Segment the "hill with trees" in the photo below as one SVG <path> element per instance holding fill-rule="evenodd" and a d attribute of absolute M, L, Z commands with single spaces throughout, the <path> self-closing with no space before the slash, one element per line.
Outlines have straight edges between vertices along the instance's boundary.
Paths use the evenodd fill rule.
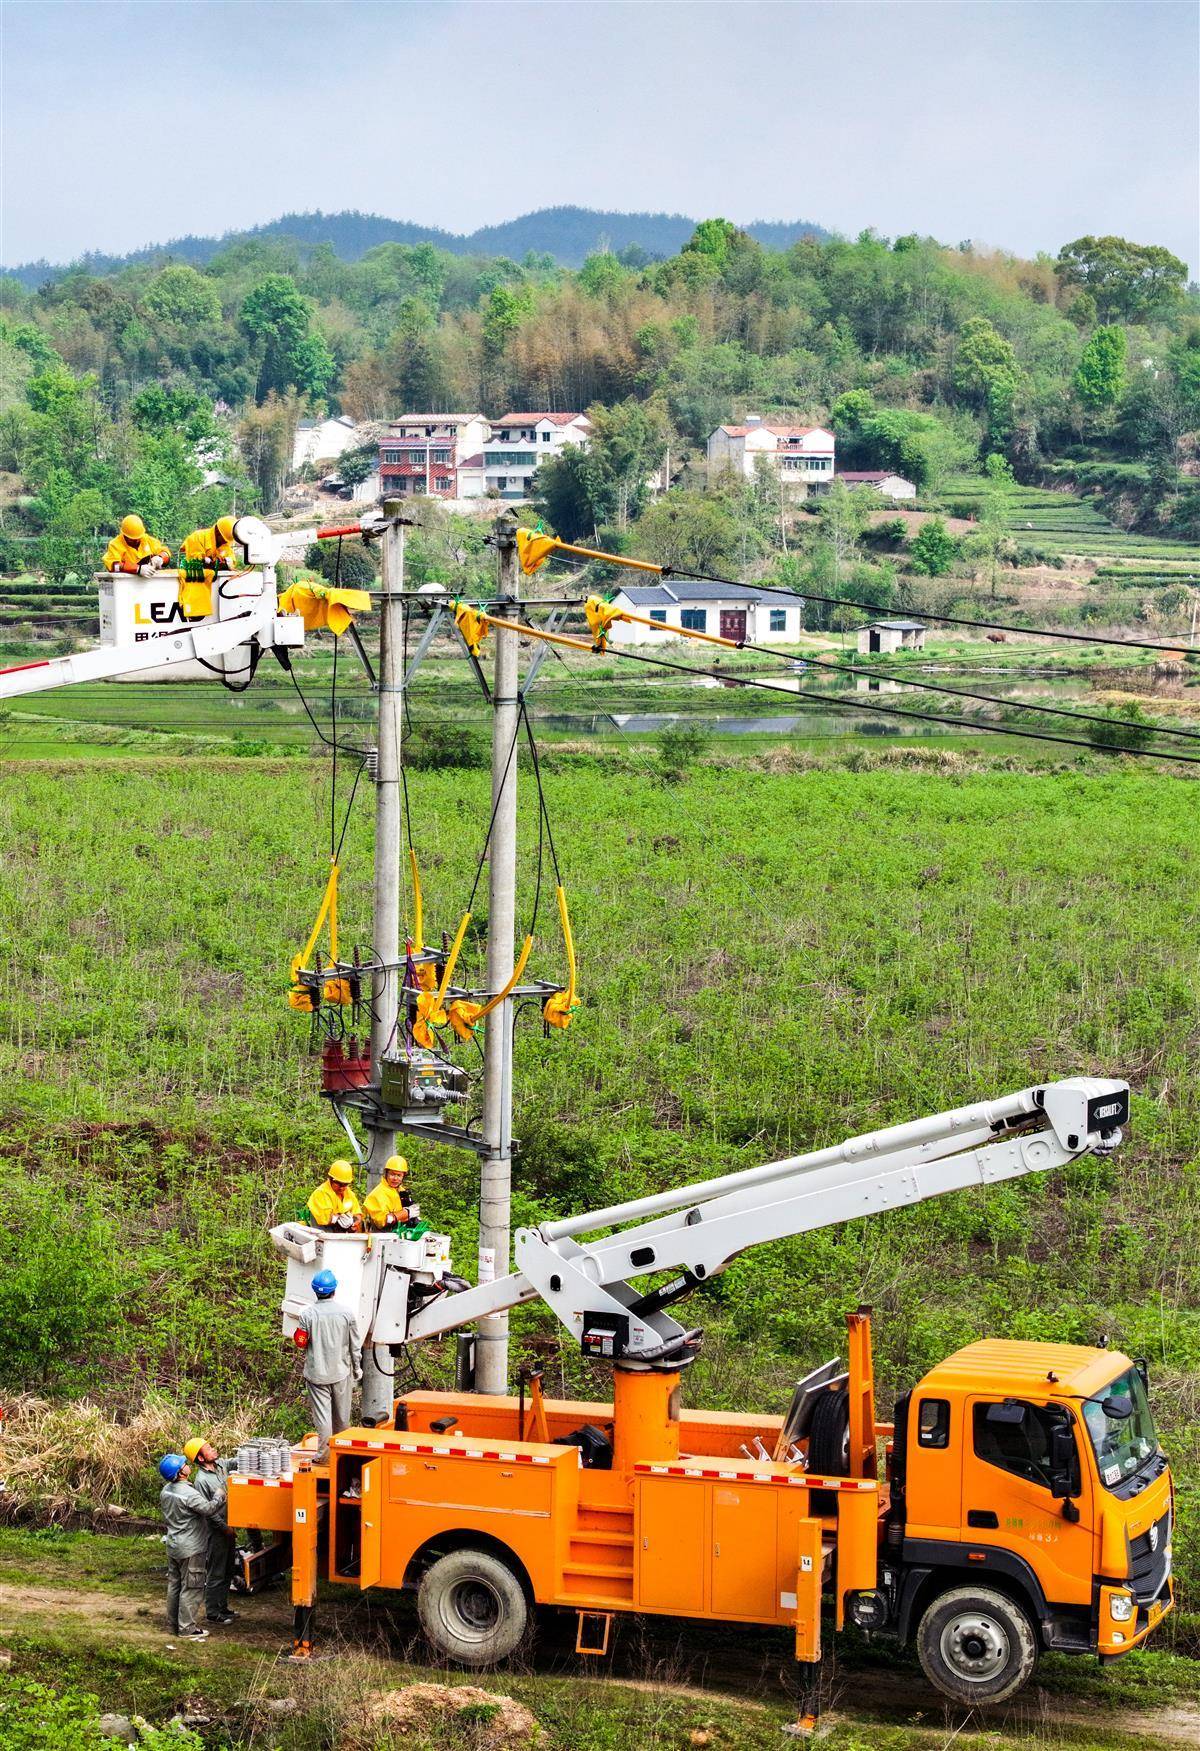
<path fill-rule="evenodd" d="M 221 237 L 189 235 L 122 255 L 88 252 L 71 266 L 38 260 L 3 270 L 32 290 L 70 273 L 72 267 L 103 275 L 131 266 L 178 261 L 202 267 L 232 243 L 260 239 L 281 239 L 295 246 L 301 254 L 327 244 L 342 261 L 354 262 L 382 244 L 431 244 L 452 254 L 521 257 L 527 254 L 548 255 L 562 266 L 578 268 L 595 250 L 608 249 L 644 259 L 660 259 L 677 252 L 691 235 L 697 221 L 680 214 L 603 211 L 566 205 L 538 210 L 464 235 L 361 211 L 288 213 L 275 220 Z M 745 231 L 768 248 L 780 249 L 805 236 L 825 238 L 831 234 L 810 221 L 754 221 Z"/>
<path fill-rule="evenodd" d="M 798 588 L 844 577 L 869 520 L 839 487 L 816 517 L 786 518 L 771 480 L 707 482 L 699 463 L 710 430 L 749 411 L 835 428 L 843 467 L 900 469 L 932 508 L 950 508 L 956 481 L 985 499 L 965 508 L 992 579 L 1011 532 L 990 501 L 1013 488 L 1085 487 L 1146 540 L 1200 536 L 1200 307 L 1183 265 L 1162 248 L 1087 236 L 1033 262 L 916 237 L 805 238 L 776 250 L 719 218 L 697 224 L 678 251 L 660 262 L 633 251 L 593 250 L 576 272 L 543 255 L 470 257 L 428 243 L 381 243 L 348 262 L 328 242 L 305 248 L 279 236 L 232 241 L 203 265 L 142 261 L 105 274 L 76 269 L 34 293 L 10 278 L 0 290 L 0 566 L 7 572 L 89 570 L 110 526 L 133 505 L 169 540 L 229 501 L 271 509 L 289 468 L 293 429 L 301 414 L 326 408 L 373 421 L 416 409 L 587 408 L 597 428 L 592 451 L 541 469 L 538 509 L 562 534 L 604 531 L 636 550 L 708 551 L 744 568 L 760 562 Z M 673 488 L 650 506 L 645 478 L 669 456 Z"/>

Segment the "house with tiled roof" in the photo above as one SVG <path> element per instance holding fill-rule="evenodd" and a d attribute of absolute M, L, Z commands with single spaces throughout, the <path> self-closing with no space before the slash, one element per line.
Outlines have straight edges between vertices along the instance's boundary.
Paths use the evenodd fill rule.
<path fill-rule="evenodd" d="M 380 474 L 384 495 L 436 497 L 452 501 L 465 495 L 458 477 L 462 461 L 480 450 L 490 431 L 490 423 L 480 413 L 411 413 L 391 422 L 380 441 Z"/>
<path fill-rule="evenodd" d="M 790 495 L 806 497 L 812 492 L 827 489 L 835 474 L 835 438 L 832 430 L 819 426 L 799 426 L 747 414 L 742 423 L 720 425 L 709 437 L 707 448 L 709 486 L 715 486 L 723 474 L 729 471 L 748 480 L 754 478 L 760 458 L 766 461 Z"/>
<path fill-rule="evenodd" d="M 576 412 L 510 412 L 491 422 L 491 437 L 483 447 L 483 492 L 505 500 L 522 501 L 530 498 L 535 470 L 547 457 L 558 455 L 568 445 L 587 446 L 591 432 L 591 423 L 584 414 Z"/>
<path fill-rule="evenodd" d="M 835 476 L 849 487 L 869 487 L 884 497 L 896 500 L 917 498 L 917 488 L 914 483 L 892 471 L 882 470 L 839 470 Z"/>

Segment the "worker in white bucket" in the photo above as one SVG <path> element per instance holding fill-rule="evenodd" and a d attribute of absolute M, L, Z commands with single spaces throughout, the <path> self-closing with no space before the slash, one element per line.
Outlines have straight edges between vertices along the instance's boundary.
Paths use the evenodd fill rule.
<path fill-rule="evenodd" d="M 189 1483 L 189 1464 L 183 1453 L 166 1454 L 157 1467 L 165 1483 L 159 1499 L 166 1526 L 166 1545 L 168 1560 L 167 1615 L 169 1632 L 190 1640 L 201 1641 L 208 1639 L 208 1632 L 199 1622 L 206 1581 L 209 1524 L 224 1513 L 224 1500 L 210 1500 Z"/>
<path fill-rule="evenodd" d="M 155 537 L 148 533 L 143 519 L 135 514 L 129 514 L 122 521 L 117 535 L 113 538 L 105 552 L 103 560 L 104 569 L 111 572 L 137 573 L 146 576 L 165 565 L 171 558 L 170 550 Z"/>
<path fill-rule="evenodd" d="M 404 1157 L 392 1155 L 385 1162 L 380 1182 L 366 1197 L 363 1203 L 363 1214 L 371 1230 L 390 1230 L 407 1225 L 412 1218 L 413 1208 L 408 1199 L 406 1185 L 408 1165 Z"/>
<path fill-rule="evenodd" d="M 306 1205 L 307 1214 L 315 1227 L 339 1231 L 356 1232 L 362 1229 L 362 1208 L 353 1189 L 354 1172 L 349 1162 L 339 1158 L 331 1164 L 326 1178 L 311 1194 Z"/>
<path fill-rule="evenodd" d="M 362 1368 L 354 1321 L 348 1311 L 333 1302 L 338 1282 L 331 1270 L 321 1269 L 311 1280 L 316 1301 L 301 1313 L 293 1339 L 305 1356 L 303 1373 L 313 1426 L 318 1438 L 317 1457 L 319 1464 L 327 1460 L 330 1437 L 350 1423 L 353 1384 L 361 1380 Z"/>
<path fill-rule="evenodd" d="M 205 1609 L 207 1622 L 225 1625 L 232 1623 L 237 1615 L 229 1610 L 228 1595 L 234 1569 L 236 1534 L 229 1528 L 226 1517 L 228 1476 L 231 1466 L 206 1439 L 194 1437 L 184 1445 L 184 1455 L 193 1468 L 192 1486 L 209 1501 L 219 1502 L 221 1513 L 208 1522 L 208 1539 L 206 1565 Z"/>

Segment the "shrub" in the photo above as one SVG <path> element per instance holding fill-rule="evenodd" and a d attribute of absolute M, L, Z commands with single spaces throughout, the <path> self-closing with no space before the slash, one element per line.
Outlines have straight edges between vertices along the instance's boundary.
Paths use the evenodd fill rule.
<path fill-rule="evenodd" d="M 61 1188 L 44 1185 L 12 1186 L 0 1211 L 0 1250 L 8 1261 L 0 1275 L 0 1380 L 8 1385 L 49 1384 L 66 1375 L 77 1375 L 77 1359 L 100 1352 L 103 1334 L 117 1327 L 117 1276 L 112 1257 L 112 1230 L 92 1205 L 80 1199 L 72 1213 L 69 1230 L 65 1230 L 55 1199 Z"/>
<path fill-rule="evenodd" d="M 677 782 L 684 777 L 687 770 L 699 760 L 709 744 L 709 735 L 700 724 L 684 720 L 667 725 L 658 735 L 658 756 L 660 775 L 668 782 Z"/>
<path fill-rule="evenodd" d="M 403 761 L 415 771 L 432 771 L 450 769 L 483 769 L 490 763 L 490 752 L 484 735 L 470 729 L 442 724 L 415 725 L 403 742 Z"/>
<path fill-rule="evenodd" d="M 934 576 L 941 575 L 948 571 L 958 552 L 958 544 L 947 530 L 943 519 L 934 517 L 924 524 L 910 547 L 909 554 L 913 569 L 925 575 Z"/>

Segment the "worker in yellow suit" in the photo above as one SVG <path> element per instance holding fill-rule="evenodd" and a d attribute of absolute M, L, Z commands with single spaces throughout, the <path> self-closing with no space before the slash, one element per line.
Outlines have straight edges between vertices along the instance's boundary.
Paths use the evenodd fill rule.
<path fill-rule="evenodd" d="M 123 518 L 118 534 L 111 541 L 104 555 L 103 564 L 107 571 L 149 575 L 167 563 L 171 557 L 170 550 L 147 532 L 143 519 L 134 513 Z"/>
<path fill-rule="evenodd" d="M 209 581 L 219 571 L 231 571 L 237 569 L 240 553 L 239 545 L 234 542 L 235 518 L 230 515 L 219 517 L 211 527 L 195 529 L 185 538 L 180 550 L 181 561 L 203 563 L 205 581 Z"/>
<path fill-rule="evenodd" d="M 362 1225 L 362 1209 L 353 1189 L 354 1171 L 348 1161 L 340 1158 L 331 1164 L 326 1180 L 315 1189 L 307 1201 L 306 1210 L 314 1225 L 319 1228 L 353 1232 L 361 1231 Z"/>
<path fill-rule="evenodd" d="M 406 1158 L 391 1155 L 386 1162 L 380 1182 L 367 1196 L 363 1204 L 364 1215 L 370 1228 L 377 1230 L 388 1230 L 408 1225 L 412 1215 L 412 1209 L 407 1200 L 405 1182 L 408 1170 Z"/>

